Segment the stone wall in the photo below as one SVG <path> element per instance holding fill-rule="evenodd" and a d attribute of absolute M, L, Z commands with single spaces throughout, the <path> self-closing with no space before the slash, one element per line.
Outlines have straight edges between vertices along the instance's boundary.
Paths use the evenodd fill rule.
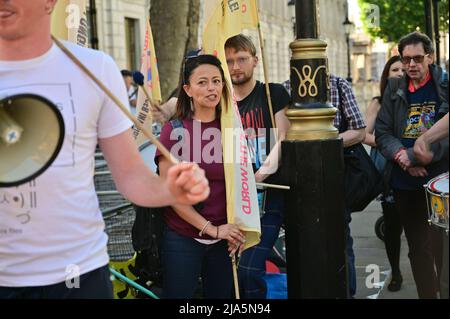
<path fill-rule="evenodd" d="M 294 40 L 293 24 L 294 6 L 287 6 L 287 0 L 259 0 L 261 24 L 269 71 L 269 80 L 273 82 L 282 82 L 289 78 L 289 69 L 290 54 L 289 44 Z M 115 59 L 120 68 L 127 68 L 125 25 L 125 18 L 138 19 L 140 39 L 145 31 L 145 22 L 150 4 L 150 0 L 96 0 L 99 49 L 105 51 Z M 345 17 L 344 6 L 345 0 L 319 0 L 320 30 L 320 35 L 328 44 L 328 56 L 331 73 L 345 77 L 347 72 L 346 59 L 346 44 L 342 24 Z M 259 43 L 257 31 L 252 30 L 246 32 L 255 42 Z M 262 62 L 256 72 L 257 79 L 263 79 Z M 205 22 L 202 14 L 200 25 L 200 36 Z M 139 50 L 142 45 L 139 41 Z M 203 0 L 203 7 L 205 2 L 209 0 Z"/>

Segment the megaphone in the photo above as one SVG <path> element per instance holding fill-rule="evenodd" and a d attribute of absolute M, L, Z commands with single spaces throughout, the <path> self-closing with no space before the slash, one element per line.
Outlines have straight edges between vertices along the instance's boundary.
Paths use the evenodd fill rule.
<path fill-rule="evenodd" d="M 0 99 L 0 187 L 11 187 L 21 185 L 35 178 L 41 174 L 53 163 L 60 151 L 63 143 L 65 132 L 64 120 L 56 105 L 41 96 L 30 94 L 21 94 Z"/>

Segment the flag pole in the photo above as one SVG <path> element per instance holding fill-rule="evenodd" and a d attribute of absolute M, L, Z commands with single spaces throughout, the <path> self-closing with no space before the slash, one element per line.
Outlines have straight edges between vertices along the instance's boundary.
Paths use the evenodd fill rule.
<path fill-rule="evenodd" d="M 233 277 L 234 280 L 235 294 L 236 299 L 240 299 L 239 285 L 238 281 L 237 268 L 237 264 L 235 254 L 233 254 L 232 259 Z"/>
<path fill-rule="evenodd" d="M 141 130 L 144 134 L 157 148 L 172 164 L 177 164 L 178 161 L 151 132 L 140 123 L 121 102 L 118 98 L 111 93 L 109 89 L 105 86 L 88 70 L 86 66 L 85 66 L 57 39 L 52 35 L 52 39 L 59 48 L 79 67 L 97 84 L 100 88 L 121 110 L 134 124 L 137 128 Z"/>
<path fill-rule="evenodd" d="M 259 9 L 257 0 L 255 0 L 256 6 L 255 10 L 256 10 L 258 26 L 259 41 L 260 45 L 262 59 L 263 69 L 265 84 L 266 93 L 268 101 L 269 111 L 273 128 L 276 129 L 276 124 L 274 116 L 273 108 L 272 103 L 269 85 L 269 83 L 267 65 L 267 61 L 265 52 L 265 48 L 262 33 L 259 15 Z M 275 140 L 278 141 L 278 135 L 275 129 Z"/>

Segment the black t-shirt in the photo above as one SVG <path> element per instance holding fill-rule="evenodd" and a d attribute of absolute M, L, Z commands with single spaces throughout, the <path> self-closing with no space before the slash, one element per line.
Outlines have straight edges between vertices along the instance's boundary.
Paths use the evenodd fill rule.
<path fill-rule="evenodd" d="M 263 83 L 257 81 L 254 89 L 247 97 L 242 100 L 237 102 L 244 130 L 246 131 L 249 148 L 253 162 L 253 166 L 255 171 L 263 164 L 275 143 L 275 136 L 272 129 L 272 125 L 265 87 Z M 290 96 L 284 87 L 280 84 L 269 83 L 273 111 L 275 115 L 290 103 Z"/>

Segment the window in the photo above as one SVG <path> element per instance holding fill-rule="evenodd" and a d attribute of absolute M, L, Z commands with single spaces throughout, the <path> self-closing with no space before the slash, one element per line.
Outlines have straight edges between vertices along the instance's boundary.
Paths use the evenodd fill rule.
<path fill-rule="evenodd" d="M 139 49 L 139 20 L 130 18 L 125 18 L 125 39 L 126 43 L 125 44 L 126 50 L 127 68 L 130 70 L 137 70 L 140 68 L 139 63 L 140 58 Z"/>

